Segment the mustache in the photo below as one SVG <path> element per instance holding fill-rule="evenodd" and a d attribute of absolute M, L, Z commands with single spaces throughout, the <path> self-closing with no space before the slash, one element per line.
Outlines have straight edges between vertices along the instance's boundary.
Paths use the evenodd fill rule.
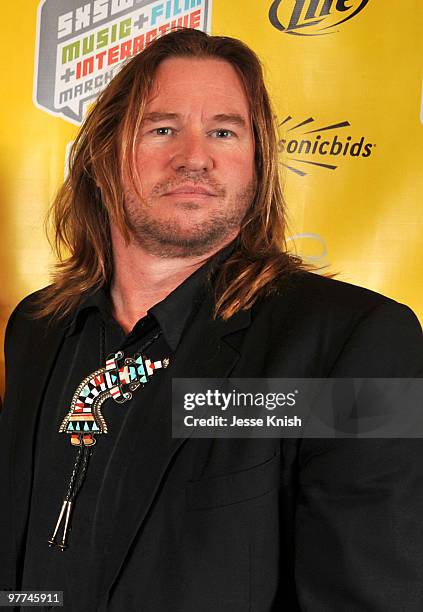
<path fill-rule="evenodd" d="M 182 176 L 178 176 L 176 179 L 172 178 L 155 184 L 152 190 L 152 194 L 155 196 L 160 196 L 181 186 L 189 184 L 193 186 L 201 186 L 209 190 L 219 197 L 224 197 L 226 194 L 226 190 L 224 186 L 217 181 L 210 177 L 205 178 L 204 176 L 189 174 L 185 174 Z"/>

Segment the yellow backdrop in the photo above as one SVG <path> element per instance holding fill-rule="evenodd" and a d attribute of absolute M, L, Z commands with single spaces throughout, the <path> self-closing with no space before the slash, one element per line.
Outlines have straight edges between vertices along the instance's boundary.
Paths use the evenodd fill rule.
<path fill-rule="evenodd" d="M 3 4 L 3 32 L 0 44 L 2 73 L 0 151 L 1 193 L 1 266 L 0 324 L 2 332 L 12 309 L 23 296 L 48 283 L 48 268 L 53 264 L 43 226 L 44 215 L 64 174 L 66 149 L 74 137 L 86 104 L 119 65 L 119 59 L 142 47 L 150 39 L 173 25 L 188 25 L 243 39 L 262 57 L 280 128 L 280 159 L 290 217 L 291 246 L 300 254 L 331 272 L 339 273 L 338 278 L 379 291 L 412 307 L 423 321 L 423 290 L 419 275 L 423 253 L 423 179 L 421 169 L 422 132 L 421 115 L 422 82 L 420 69 L 423 5 L 416 0 L 230 0 L 162 0 L 139 9 L 136 0 L 17 0 Z"/>

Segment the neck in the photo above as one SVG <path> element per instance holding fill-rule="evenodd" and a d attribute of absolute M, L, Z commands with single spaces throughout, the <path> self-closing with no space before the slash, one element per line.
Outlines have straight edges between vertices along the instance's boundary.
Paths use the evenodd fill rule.
<path fill-rule="evenodd" d="M 112 236 L 114 271 L 111 287 L 111 295 L 113 316 L 127 334 L 131 330 L 136 322 L 145 315 L 150 308 L 165 298 L 208 260 L 212 256 L 228 244 L 220 245 L 213 250 L 199 257 L 185 257 L 163 258 L 146 251 L 139 245 L 132 241 L 127 244 L 118 230 L 112 228 Z"/>

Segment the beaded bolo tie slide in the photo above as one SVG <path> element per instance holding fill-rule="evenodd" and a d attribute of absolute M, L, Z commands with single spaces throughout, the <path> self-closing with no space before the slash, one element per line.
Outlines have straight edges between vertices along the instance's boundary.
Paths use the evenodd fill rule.
<path fill-rule="evenodd" d="M 71 513 L 76 497 L 83 483 L 92 449 L 96 442 L 95 435 L 108 433 L 107 424 L 101 412 L 101 407 L 104 402 L 111 398 L 120 405 L 132 398 L 132 392 L 145 386 L 157 370 L 165 368 L 170 364 L 168 358 L 153 362 L 138 351 L 131 357 L 125 357 L 123 352 L 119 351 L 109 356 L 105 362 L 105 366 L 98 369 L 84 378 L 77 388 L 73 396 L 70 409 L 60 425 L 59 432 L 68 434 L 72 445 L 78 448 L 76 457 L 68 487 L 53 534 L 48 541 L 49 545 L 59 547 L 62 551 L 67 548 Z M 160 331 L 142 347 L 140 351 L 144 350 L 158 338 Z M 62 540 L 58 541 L 58 534 L 63 522 Z"/>

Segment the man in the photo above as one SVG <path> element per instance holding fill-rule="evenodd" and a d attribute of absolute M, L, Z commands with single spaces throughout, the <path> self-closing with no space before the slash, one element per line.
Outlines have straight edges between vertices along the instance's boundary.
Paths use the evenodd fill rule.
<path fill-rule="evenodd" d="M 52 208 L 57 244 L 71 253 L 58 265 L 52 286 L 24 300 L 11 316 L 6 337 L 7 387 L 2 426 L 1 486 L 7 500 L 2 503 L 2 589 L 64 590 L 65 610 L 141 610 L 150 612 L 247 611 L 419 611 L 423 608 L 421 525 L 423 510 L 423 445 L 420 440 L 274 439 L 172 439 L 170 381 L 178 377 L 415 377 L 423 375 L 423 347 L 420 325 L 411 310 L 376 293 L 312 274 L 284 249 L 284 210 L 277 170 L 277 149 L 271 109 L 257 58 L 241 41 L 183 29 L 160 38 L 127 64 L 108 86 L 87 119 L 73 148 L 70 173 Z"/>

